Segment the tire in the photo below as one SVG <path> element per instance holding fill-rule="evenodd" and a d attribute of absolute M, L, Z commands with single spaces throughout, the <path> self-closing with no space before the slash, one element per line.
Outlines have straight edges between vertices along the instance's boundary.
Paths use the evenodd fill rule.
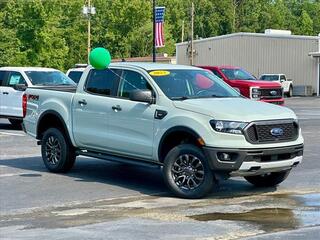
<path fill-rule="evenodd" d="M 42 158 L 44 163 L 46 167 L 50 172 L 59 173 L 64 173 L 68 171 L 73 167 L 76 157 L 75 151 L 73 147 L 63 133 L 59 129 L 53 128 L 49 128 L 51 129 L 46 130 L 43 136 L 42 141 L 41 148 Z"/>
<path fill-rule="evenodd" d="M 293 87 L 291 86 L 290 85 L 289 90 L 287 94 L 288 97 L 292 97 L 293 95 Z"/>
<path fill-rule="evenodd" d="M 23 122 L 23 120 L 19 119 L 8 119 L 11 124 L 15 127 L 21 127 Z"/>
<path fill-rule="evenodd" d="M 250 176 L 244 177 L 247 181 L 257 187 L 273 187 L 279 184 L 285 180 L 288 176 L 290 172 L 290 170 L 285 170 L 287 171 L 275 172 L 269 173 L 261 175 L 254 176 Z"/>
<path fill-rule="evenodd" d="M 192 199 L 204 197 L 206 195 L 212 190 L 214 183 L 214 178 L 212 170 L 210 169 L 207 161 L 202 151 L 197 147 L 193 145 L 189 144 L 182 144 L 173 148 L 167 155 L 164 161 L 163 174 L 165 182 L 169 189 L 177 196 L 183 198 L 187 198 Z"/>

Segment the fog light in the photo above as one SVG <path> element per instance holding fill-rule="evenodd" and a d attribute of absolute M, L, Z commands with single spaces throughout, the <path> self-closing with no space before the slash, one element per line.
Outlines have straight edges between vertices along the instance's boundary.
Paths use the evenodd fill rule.
<path fill-rule="evenodd" d="M 227 153 L 218 153 L 218 156 L 219 160 L 224 161 L 231 161 L 232 159 L 232 158 L 231 154 Z"/>

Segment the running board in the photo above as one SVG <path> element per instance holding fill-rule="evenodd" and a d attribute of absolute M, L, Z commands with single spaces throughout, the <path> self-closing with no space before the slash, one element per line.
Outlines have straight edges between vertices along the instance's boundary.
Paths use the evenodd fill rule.
<path fill-rule="evenodd" d="M 78 150 L 77 149 L 76 154 L 85 156 L 97 158 L 99 159 L 111 161 L 115 162 L 128 164 L 132 165 L 136 165 L 146 167 L 158 167 L 162 166 L 162 163 L 158 162 L 151 162 L 141 159 L 131 159 L 123 157 L 117 156 L 112 155 L 103 153 L 90 151 L 84 150 Z"/>

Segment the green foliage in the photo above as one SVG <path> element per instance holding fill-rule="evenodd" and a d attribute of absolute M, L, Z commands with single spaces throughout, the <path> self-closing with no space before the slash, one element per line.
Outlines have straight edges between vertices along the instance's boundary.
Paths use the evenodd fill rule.
<path fill-rule="evenodd" d="M 80 13 L 85 0 L 0 0 L 0 56 L 0 65 L 31 66 L 46 66 L 65 70 L 77 63 L 87 62 L 87 18 Z M 262 32 L 267 28 L 282 29 L 290 29 L 294 34 L 307 35 L 317 35 L 320 31 L 320 0 L 196 0 L 195 5 L 195 14 L 194 33 L 195 37 L 203 38 L 242 31 L 249 32 Z M 152 0 L 91 0 L 97 10 L 97 14 L 91 18 L 92 30 L 92 48 L 99 47 L 104 47 L 110 50 L 113 58 L 123 58 L 152 55 Z M 192 0 L 157 0 L 157 5 L 166 7 L 165 22 L 166 47 L 157 49 L 158 53 L 175 54 L 175 43 L 180 42 L 182 37 L 185 42 L 190 38 L 190 9 Z M 184 25 L 184 34 L 181 33 Z"/>

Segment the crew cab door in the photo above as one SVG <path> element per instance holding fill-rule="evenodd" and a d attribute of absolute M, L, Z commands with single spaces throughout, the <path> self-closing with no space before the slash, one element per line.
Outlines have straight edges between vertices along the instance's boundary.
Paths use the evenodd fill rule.
<path fill-rule="evenodd" d="M 290 84 L 288 80 L 287 82 L 285 75 L 280 75 L 280 82 L 283 88 L 284 92 L 288 92 L 289 90 Z"/>
<path fill-rule="evenodd" d="M 101 70 L 92 69 L 89 73 L 85 84 L 79 88 L 73 99 L 73 105 L 72 109 L 73 113 L 73 132 L 75 141 L 78 147 L 101 150 L 106 150 L 110 144 L 109 129 L 109 123 L 110 115 L 112 112 L 110 99 L 114 96 L 116 96 L 120 75 L 120 71 L 111 69 Z"/>
<path fill-rule="evenodd" d="M 17 84 L 23 84 L 27 86 L 26 80 L 24 78 L 21 73 L 13 71 L 9 71 L 11 72 L 7 72 L 8 76 L 6 80 L 1 88 L 1 115 L 7 116 L 22 117 L 23 117 L 22 104 L 22 97 L 24 93 L 23 91 L 15 90 L 14 87 Z"/>
<path fill-rule="evenodd" d="M 129 96 L 132 91 L 137 89 L 144 90 L 148 89 L 153 91 L 151 86 L 146 79 L 141 73 L 131 70 L 123 70 L 118 91 L 118 98 L 110 99 L 111 107 L 111 112 L 109 122 L 109 134 L 110 140 L 108 144 L 109 150 L 116 153 L 133 156 L 150 159 L 152 155 L 154 131 L 154 117 L 156 109 L 156 105 L 147 103 L 133 101 L 129 100 Z"/>
<path fill-rule="evenodd" d="M 5 96 L 4 92 L 6 92 L 5 87 L 4 89 L 4 85 L 7 80 L 7 72 L 5 71 L 0 71 L 0 115 L 4 115 L 4 94 Z"/>

